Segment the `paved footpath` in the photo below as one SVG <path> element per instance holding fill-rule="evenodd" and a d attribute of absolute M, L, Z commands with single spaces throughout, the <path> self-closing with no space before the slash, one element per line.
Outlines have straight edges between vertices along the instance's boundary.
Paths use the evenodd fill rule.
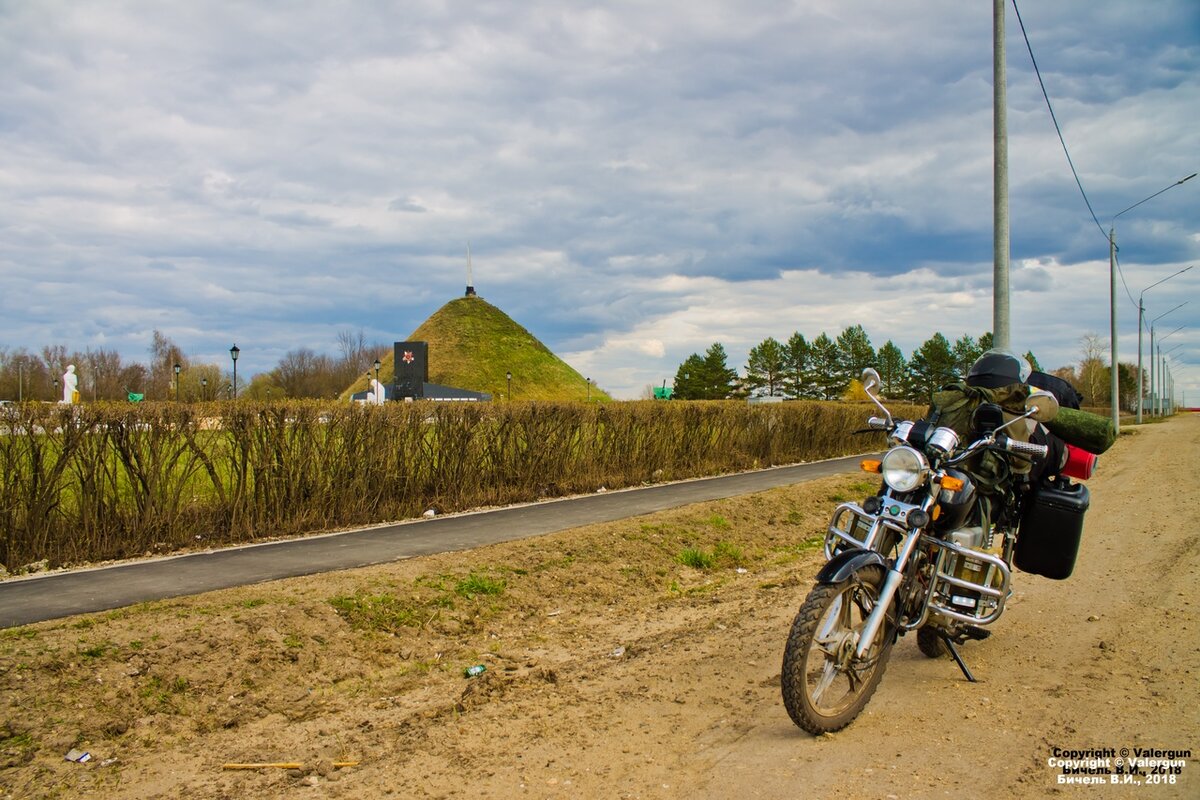
<path fill-rule="evenodd" d="M 379 564 L 422 555 L 461 550 L 664 510 L 690 504 L 757 492 L 853 470 L 862 456 L 843 458 L 737 474 L 442 517 L 213 551 L 14 579 L 0 583 L 0 628 L 122 607 L 143 602 L 286 578 Z"/>

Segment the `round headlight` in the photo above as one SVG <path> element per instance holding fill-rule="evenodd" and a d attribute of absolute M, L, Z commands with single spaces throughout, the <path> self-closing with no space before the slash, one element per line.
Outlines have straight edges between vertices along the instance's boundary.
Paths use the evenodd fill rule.
<path fill-rule="evenodd" d="M 883 457 L 881 470 L 885 483 L 893 490 L 899 492 L 909 492 L 923 485 L 927 479 L 929 470 L 928 462 L 920 452 L 910 447 L 902 446 L 890 449 Z"/>

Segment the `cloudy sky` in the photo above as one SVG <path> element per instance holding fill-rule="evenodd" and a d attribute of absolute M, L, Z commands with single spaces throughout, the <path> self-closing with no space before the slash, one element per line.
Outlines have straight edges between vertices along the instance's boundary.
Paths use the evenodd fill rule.
<path fill-rule="evenodd" d="M 399 340 L 464 287 L 467 240 L 479 291 L 616 397 L 633 397 L 670 376 L 686 356 L 720 340 L 739 369 L 756 342 L 863 325 L 877 347 L 890 338 L 907 354 L 938 329 L 952 339 L 992 328 L 992 4 L 957 0 L 851 0 L 632 2 L 117 2 L 0 0 L 0 347 L 114 347 L 130 358 L 144 360 L 156 327 L 199 360 L 225 364 L 236 341 L 246 372 L 266 371 L 297 346 L 334 353 L 337 331 L 362 329 L 369 341 Z M 1011 4 L 1007 8 L 1013 344 L 1051 368 L 1079 361 L 1081 336 L 1109 332 L 1108 227 L 1120 210 L 1200 169 L 1200 5 L 1194 0 L 1026 0 L 1020 9 L 1068 147 L 1100 225 L 1083 202 L 1053 127 Z M 1123 275 L 1119 294 L 1121 360 L 1137 361 L 1137 297 L 1149 285 L 1200 260 L 1199 177 L 1129 211 L 1115 222 Z M 1145 293 L 1147 312 L 1170 348 L 1178 385 L 1200 403 L 1200 268 Z"/>

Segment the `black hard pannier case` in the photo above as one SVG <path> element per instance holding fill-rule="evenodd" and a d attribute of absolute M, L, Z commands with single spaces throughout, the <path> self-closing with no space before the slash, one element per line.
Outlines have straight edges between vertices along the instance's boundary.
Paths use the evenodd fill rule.
<path fill-rule="evenodd" d="M 1020 525 L 1013 562 L 1021 570 L 1058 580 L 1066 579 L 1072 574 L 1080 545 L 1084 518 L 1090 502 L 1089 492 L 1084 484 L 1072 484 L 1066 480 L 1040 485 L 1031 497 Z"/>

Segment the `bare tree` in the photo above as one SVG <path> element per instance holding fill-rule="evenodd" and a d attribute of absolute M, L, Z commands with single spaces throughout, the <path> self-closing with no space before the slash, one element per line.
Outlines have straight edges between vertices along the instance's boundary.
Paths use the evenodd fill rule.
<path fill-rule="evenodd" d="M 94 351 L 90 349 L 84 354 L 82 360 L 85 365 L 81 379 L 81 385 L 87 387 L 84 394 L 94 400 L 121 400 L 126 398 L 122 373 L 124 368 L 121 357 L 116 351 L 102 348 Z"/>
<path fill-rule="evenodd" d="M 188 369 L 189 363 L 179 346 L 155 328 L 150 350 L 151 360 L 147 385 L 144 391 L 148 399 L 162 400 L 173 399 L 175 376 L 173 366 L 180 363 L 182 369 Z"/>
<path fill-rule="evenodd" d="M 361 329 L 356 332 L 349 330 L 338 331 L 337 342 L 340 359 L 332 366 L 334 375 L 333 380 L 339 386 L 335 394 L 345 389 L 365 371 L 369 372 L 376 358 L 382 361 L 391 350 L 391 346 L 383 342 L 368 343 L 364 333 Z"/>
<path fill-rule="evenodd" d="M 1104 357 L 1107 351 L 1107 342 L 1094 333 L 1087 333 L 1081 339 L 1081 351 L 1082 359 L 1079 366 L 1078 373 L 1081 390 L 1092 404 L 1098 405 L 1109 402 L 1109 371 L 1104 361 Z"/>
<path fill-rule="evenodd" d="M 347 329 L 337 332 L 337 344 L 342 362 L 363 363 L 369 348 L 367 344 L 364 332 L 361 328 L 357 332 Z"/>

